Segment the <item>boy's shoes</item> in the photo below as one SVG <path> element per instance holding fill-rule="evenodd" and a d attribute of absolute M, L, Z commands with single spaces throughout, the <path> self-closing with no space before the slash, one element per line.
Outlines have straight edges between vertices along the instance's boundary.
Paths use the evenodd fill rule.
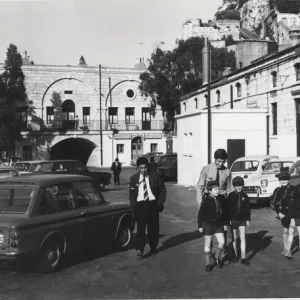
<path fill-rule="evenodd" d="M 211 265 L 206 265 L 205 270 L 207 272 L 211 272 L 213 268 L 213 266 Z"/>
<path fill-rule="evenodd" d="M 222 268 L 222 263 L 221 259 L 216 259 L 215 261 L 217 266 L 219 269 Z"/>
<path fill-rule="evenodd" d="M 244 265 L 250 265 L 250 262 L 246 259 L 241 259 L 241 263 Z"/>
<path fill-rule="evenodd" d="M 136 255 L 140 260 L 143 256 L 143 255 L 141 251 L 142 250 L 136 250 Z"/>
<path fill-rule="evenodd" d="M 227 254 L 223 257 L 222 262 L 224 265 L 229 265 L 230 263 L 229 258 L 228 260 L 228 255 Z"/>
<path fill-rule="evenodd" d="M 285 258 L 289 259 L 293 259 L 292 255 L 290 251 L 287 251 L 285 254 Z"/>

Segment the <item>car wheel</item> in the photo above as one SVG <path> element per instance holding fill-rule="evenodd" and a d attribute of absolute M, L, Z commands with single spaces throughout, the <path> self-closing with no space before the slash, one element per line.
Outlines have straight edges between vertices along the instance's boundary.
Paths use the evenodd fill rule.
<path fill-rule="evenodd" d="M 63 259 L 63 255 L 62 244 L 57 240 L 52 240 L 48 242 L 42 247 L 42 248 L 39 255 L 37 267 L 38 272 L 43 273 L 52 273 L 60 269 Z"/>
<path fill-rule="evenodd" d="M 103 192 L 105 189 L 105 185 L 103 181 L 99 182 L 98 186 L 101 192 Z"/>
<path fill-rule="evenodd" d="M 128 223 L 122 223 L 118 231 L 117 239 L 116 244 L 117 242 L 117 248 L 120 250 L 124 250 L 128 248 L 130 244 L 132 238 L 132 234 L 131 227 Z"/>

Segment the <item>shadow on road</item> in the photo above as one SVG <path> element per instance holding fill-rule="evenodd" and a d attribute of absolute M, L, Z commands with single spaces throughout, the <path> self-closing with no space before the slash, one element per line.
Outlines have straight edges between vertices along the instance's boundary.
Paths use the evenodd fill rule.
<path fill-rule="evenodd" d="M 185 233 L 180 234 L 172 237 L 166 240 L 157 250 L 157 252 L 163 251 L 168 249 L 179 245 L 193 240 L 197 239 L 201 237 L 201 235 L 197 229 L 196 231 Z"/>
<path fill-rule="evenodd" d="M 263 230 L 256 233 L 254 233 L 246 234 L 246 242 L 247 248 L 246 253 L 251 252 L 250 257 L 249 255 L 248 260 L 250 260 L 255 257 L 255 256 L 258 252 L 266 249 L 272 242 L 273 236 L 269 236 L 265 235 L 269 232 L 267 230 Z"/>

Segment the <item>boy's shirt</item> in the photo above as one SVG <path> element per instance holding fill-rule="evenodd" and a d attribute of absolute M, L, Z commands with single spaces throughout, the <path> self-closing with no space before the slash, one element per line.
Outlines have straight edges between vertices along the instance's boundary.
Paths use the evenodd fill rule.
<path fill-rule="evenodd" d="M 223 195 L 219 195 L 215 197 L 210 194 L 209 193 L 208 197 L 204 198 L 201 203 L 198 215 L 198 228 L 202 228 L 204 222 L 205 223 L 219 223 L 222 225 L 226 225 L 227 221 L 227 214 L 226 199 Z"/>
<path fill-rule="evenodd" d="M 239 221 L 243 220 L 250 221 L 251 216 L 251 212 L 250 203 L 248 196 L 245 192 L 241 191 L 242 192 L 238 192 L 235 190 L 228 195 L 227 202 L 228 211 L 230 220 L 235 220 Z"/>
<path fill-rule="evenodd" d="M 295 197 L 296 195 L 294 187 L 290 185 L 286 185 L 288 186 L 282 186 L 280 187 L 275 195 L 274 200 L 274 206 L 277 214 L 281 213 L 284 215 L 290 214 L 289 213 L 291 202 Z"/>

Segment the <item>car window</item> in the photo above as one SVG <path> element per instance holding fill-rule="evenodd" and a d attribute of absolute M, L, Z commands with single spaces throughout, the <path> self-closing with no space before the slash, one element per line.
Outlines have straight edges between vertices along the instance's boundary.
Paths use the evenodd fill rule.
<path fill-rule="evenodd" d="M 53 164 L 54 163 L 40 163 L 36 165 L 33 171 L 34 172 L 39 172 L 41 171 L 46 172 L 50 172 L 52 170 Z"/>
<path fill-rule="evenodd" d="M 25 213 L 27 210 L 31 201 L 35 197 L 36 187 L 29 187 L 25 185 L 21 185 L 15 184 L 17 185 L 1 185 L 0 188 L 0 213 L 13 212 Z"/>
<path fill-rule="evenodd" d="M 84 165 L 83 164 L 79 162 L 76 162 L 72 164 L 72 168 L 74 172 L 84 172 L 86 170 Z"/>
<path fill-rule="evenodd" d="M 68 162 L 58 162 L 53 165 L 53 167 L 52 171 L 57 172 L 71 172 L 71 164 Z"/>
<path fill-rule="evenodd" d="M 77 182 L 73 183 L 75 200 L 78 205 L 78 207 L 83 207 L 95 205 L 98 205 L 105 202 L 101 194 L 97 191 L 91 181 L 84 181 L 82 182 Z"/>
<path fill-rule="evenodd" d="M 265 169 L 263 173 L 261 174 L 275 174 L 284 171 L 288 171 L 289 169 L 293 164 L 293 162 L 289 162 L 287 161 L 285 162 L 271 162 L 267 164 Z"/>
<path fill-rule="evenodd" d="M 256 161 L 250 160 L 248 161 L 238 161 L 234 163 L 231 169 L 231 172 L 251 171 L 255 171 L 257 170 L 259 165 L 259 161 Z"/>
<path fill-rule="evenodd" d="M 30 163 L 16 163 L 15 168 L 20 171 L 29 171 L 30 165 Z"/>
<path fill-rule="evenodd" d="M 293 176 L 299 176 L 300 174 L 299 175 L 300 169 L 300 165 L 298 166 L 297 166 L 292 169 L 291 168 L 290 175 Z"/>
<path fill-rule="evenodd" d="M 40 205 L 39 210 L 40 214 L 51 214 L 57 212 L 69 210 L 76 208 L 76 203 L 75 198 L 73 192 L 72 183 L 61 183 L 63 184 L 53 185 L 45 188 Z"/>

